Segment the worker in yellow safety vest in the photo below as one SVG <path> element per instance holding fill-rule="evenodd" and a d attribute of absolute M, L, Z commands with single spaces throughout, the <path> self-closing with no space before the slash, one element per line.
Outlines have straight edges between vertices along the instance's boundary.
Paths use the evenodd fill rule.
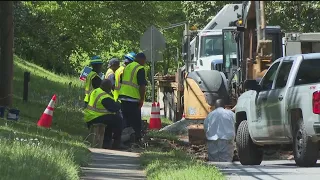
<path fill-rule="evenodd" d="M 111 92 L 112 84 L 110 80 L 106 79 L 102 81 L 102 82 L 100 87 L 92 91 L 89 97 L 89 101 L 88 105 L 84 111 L 84 120 L 87 124 L 89 129 L 91 125 L 101 123 L 106 125 L 104 137 L 103 148 L 122 149 L 127 148 L 121 144 L 122 122 L 122 116 L 120 115 L 120 111 L 121 107 L 120 103 L 115 101 Z M 112 133 L 113 135 L 113 140 L 114 140 L 112 145 Z"/>
<path fill-rule="evenodd" d="M 119 67 L 115 72 L 115 87 L 113 92 L 114 96 L 114 99 L 117 100 L 118 100 L 119 93 L 121 82 L 120 84 L 120 79 L 123 73 L 125 67 L 129 64 L 134 61 L 136 54 L 133 52 L 129 53 L 124 56 L 124 58 L 122 66 Z"/>
<path fill-rule="evenodd" d="M 135 132 L 135 141 L 141 142 L 140 141 L 142 137 L 141 132 L 141 122 L 142 124 L 141 115 L 141 108 L 144 102 L 145 95 L 147 82 L 146 78 L 145 73 L 144 65 L 146 61 L 146 56 L 142 53 L 138 53 L 134 61 L 125 67 L 123 74 L 120 81 L 121 85 L 119 93 L 119 98 L 121 101 L 121 108 L 123 116 L 128 126 L 132 127 Z"/>
<path fill-rule="evenodd" d="M 99 56 L 93 56 L 91 59 L 90 64 L 92 67 L 92 71 L 87 75 L 85 83 L 85 96 L 84 101 L 86 106 L 87 105 L 89 101 L 89 96 L 90 92 L 97 88 L 99 88 L 102 80 L 101 79 L 99 76 L 99 73 L 101 73 L 101 69 L 102 69 L 103 62 Z"/>
<path fill-rule="evenodd" d="M 108 69 L 105 75 L 105 79 L 109 79 L 112 83 L 112 87 L 113 85 L 112 89 L 114 90 L 115 80 L 115 71 L 119 68 L 120 64 L 120 60 L 119 62 L 118 58 L 113 58 L 109 61 L 108 68 Z"/>

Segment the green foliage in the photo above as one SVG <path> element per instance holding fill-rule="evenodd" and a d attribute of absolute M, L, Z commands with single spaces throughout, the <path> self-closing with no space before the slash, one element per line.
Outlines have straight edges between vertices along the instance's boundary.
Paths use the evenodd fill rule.
<path fill-rule="evenodd" d="M 158 27 L 166 26 L 172 23 L 176 23 L 185 20 L 180 2 L 155 2 L 133 1 L 123 2 L 89 1 L 85 2 L 69 1 L 30 1 L 28 2 L 15 2 L 15 52 L 26 59 L 31 60 L 47 69 L 60 73 L 74 74 L 79 72 L 91 56 L 98 54 L 102 56 L 106 61 L 113 57 L 123 58 L 124 54 L 133 51 L 138 52 L 140 37 L 147 28 L 153 24 Z M 169 46 L 175 46 L 169 50 L 176 49 L 175 47 L 180 47 L 180 40 L 182 35 L 181 28 L 166 34 Z"/>
<path fill-rule="evenodd" d="M 271 1 L 266 3 L 266 17 L 268 25 L 278 25 L 286 32 L 294 31 L 303 32 L 320 32 L 320 20 L 318 15 L 320 12 L 320 1 Z"/>
<path fill-rule="evenodd" d="M 59 73 L 70 74 L 77 74 L 82 70 L 83 66 L 88 65 L 89 58 L 96 54 L 101 55 L 106 62 L 113 57 L 123 58 L 124 54 L 133 51 L 138 52 L 140 44 L 140 37 L 149 26 L 154 25 L 160 29 L 167 26 L 187 20 L 189 20 L 191 25 L 197 25 L 200 30 L 227 4 L 241 3 L 241 1 L 120 1 L 87 1 L 83 2 L 73 1 L 17 1 L 14 3 L 15 31 L 15 50 L 16 54 L 45 68 Z M 268 25 L 279 25 L 286 31 L 295 31 L 310 32 L 319 31 L 319 9 L 320 3 L 316 1 L 271 1 L 266 3 L 266 16 Z M 182 67 L 183 63 L 181 56 L 181 49 L 184 26 L 163 31 L 167 43 L 162 62 L 156 62 L 155 72 L 162 74 L 174 74 L 178 66 Z M 150 70 L 148 72 L 149 81 L 151 82 Z"/>

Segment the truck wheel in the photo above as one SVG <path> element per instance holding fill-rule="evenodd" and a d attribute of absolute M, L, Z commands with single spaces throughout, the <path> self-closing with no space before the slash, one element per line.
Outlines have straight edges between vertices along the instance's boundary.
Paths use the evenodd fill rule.
<path fill-rule="evenodd" d="M 307 167 L 315 166 L 317 161 L 318 153 L 318 143 L 316 142 L 312 142 L 310 137 L 308 137 L 306 131 L 304 123 L 302 119 L 301 119 L 297 122 L 295 130 L 294 128 L 293 141 L 293 149 L 295 161 L 298 166 Z"/>
<path fill-rule="evenodd" d="M 258 145 L 254 144 L 249 133 L 248 125 L 247 120 L 245 120 L 240 123 L 240 124 L 237 131 L 236 142 L 236 144 L 238 152 L 238 156 L 242 165 L 260 165 L 262 161 L 263 157 L 263 151 L 260 149 L 259 149 Z"/>

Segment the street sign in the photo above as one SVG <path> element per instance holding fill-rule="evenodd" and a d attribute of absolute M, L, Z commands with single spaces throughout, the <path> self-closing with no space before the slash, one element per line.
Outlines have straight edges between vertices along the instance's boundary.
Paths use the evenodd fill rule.
<path fill-rule="evenodd" d="M 165 49 L 166 42 L 164 37 L 160 31 L 154 26 L 152 26 L 148 28 L 143 35 L 140 40 L 140 48 L 145 54 L 147 58 L 147 61 L 161 61 L 162 59 L 162 54 L 163 53 L 159 52 Z"/>
<path fill-rule="evenodd" d="M 151 25 L 146 31 L 143 35 L 140 40 L 140 49 L 145 53 L 147 60 L 152 62 L 151 65 L 152 88 L 152 102 L 155 102 L 155 96 L 154 98 L 155 92 L 155 85 L 154 78 L 153 78 L 155 73 L 154 71 L 155 61 L 161 61 L 163 56 L 162 57 L 162 53 L 165 48 L 165 39 L 161 32 L 155 27 Z"/>
<path fill-rule="evenodd" d="M 86 78 L 92 70 L 92 68 L 87 66 L 85 66 L 80 75 L 79 80 L 84 81 L 85 83 L 86 79 Z M 104 79 L 104 74 L 103 73 L 99 73 L 99 77 L 102 79 Z"/>

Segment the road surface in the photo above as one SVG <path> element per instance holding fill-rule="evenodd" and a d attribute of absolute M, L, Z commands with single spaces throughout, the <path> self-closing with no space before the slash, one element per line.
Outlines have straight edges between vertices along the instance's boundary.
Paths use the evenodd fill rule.
<path fill-rule="evenodd" d="M 208 163 L 218 167 L 222 173 L 226 174 L 226 179 L 231 180 L 320 180 L 320 163 L 319 159 L 316 167 L 306 168 L 296 166 L 294 160 L 278 160 L 274 161 L 263 161 L 260 166 L 243 166 L 238 162 L 233 163 L 229 163 L 219 162 L 221 163 L 213 162 Z"/>
<path fill-rule="evenodd" d="M 89 167 L 82 167 L 83 176 L 80 180 L 145 180 L 146 178 L 145 174 L 143 170 L 141 170 L 139 158 L 139 154 L 130 152 L 118 151 L 109 150 L 103 149 L 89 148 L 92 153 L 92 161 L 89 165 Z"/>

